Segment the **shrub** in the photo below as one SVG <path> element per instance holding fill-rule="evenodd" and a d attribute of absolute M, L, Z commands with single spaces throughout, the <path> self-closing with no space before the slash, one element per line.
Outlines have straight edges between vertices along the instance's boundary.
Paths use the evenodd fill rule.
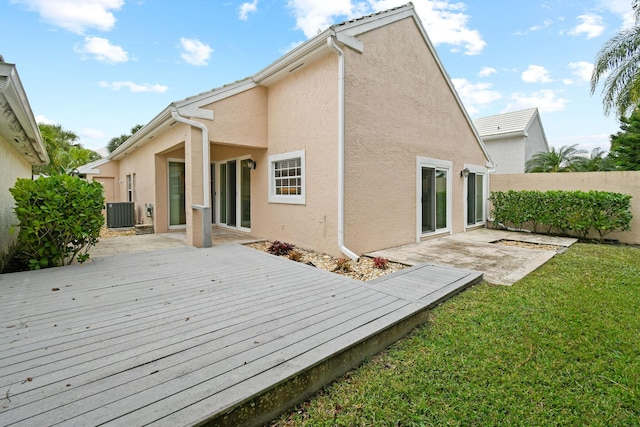
<path fill-rule="evenodd" d="M 300 262 L 303 256 L 304 255 L 300 252 L 293 250 L 289 252 L 288 257 L 291 260 L 298 262 Z"/>
<path fill-rule="evenodd" d="M 350 260 L 344 258 L 340 258 L 336 260 L 336 266 L 334 270 L 336 272 L 340 272 L 344 273 L 348 272 L 352 270 Z"/>
<path fill-rule="evenodd" d="M 88 250 L 97 243 L 100 231 L 104 221 L 102 213 L 104 201 L 102 184 L 95 182 L 87 182 L 79 178 L 66 175 L 59 175 L 35 180 L 25 179 L 18 179 L 15 185 L 10 191 L 15 200 L 15 211 L 20 227 L 18 238 L 18 259 L 30 270 L 71 264 L 76 258 L 81 263 L 89 259 Z"/>
<path fill-rule="evenodd" d="M 269 253 L 280 256 L 284 256 L 288 255 L 290 251 L 291 251 L 296 247 L 292 244 L 278 241 L 274 241 L 268 249 Z"/>
<path fill-rule="evenodd" d="M 545 192 L 535 191 L 510 191 L 506 192 L 492 192 L 490 199 L 493 205 L 493 213 L 494 220 L 498 226 L 511 227 L 516 229 L 527 228 L 537 232 L 540 226 L 548 233 L 554 232 L 564 235 L 572 235 L 585 239 L 590 232 L 597 232 L 602 240 L 606 234 L 615 231 L 624 231 L 629 230 L 632 216 L 630 208 L 631 196 L 618 193 L 599 191 L 549 191 Z"/>
<path fill-rule="evenodd" d="M 372 259 L 375 267 L 382 270 L 386 270 L 388 267 L 388 259 L 387 259 L 380 257 L 376 257 Z"/>

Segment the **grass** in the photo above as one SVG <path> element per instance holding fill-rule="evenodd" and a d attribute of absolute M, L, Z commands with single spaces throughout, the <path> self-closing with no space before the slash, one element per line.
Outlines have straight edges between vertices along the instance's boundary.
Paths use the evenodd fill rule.
<path fill-rule="evenodd" d="M 323 390 L 311 400 L 273 422 L 274 426 L 485 426 L 493 425 L 518 426 L 640 426 L 640 248 L 582 244 L 576 244 L 512 287 L 481 285 L 462 293 L 434 310 L 427 324 Z"/>

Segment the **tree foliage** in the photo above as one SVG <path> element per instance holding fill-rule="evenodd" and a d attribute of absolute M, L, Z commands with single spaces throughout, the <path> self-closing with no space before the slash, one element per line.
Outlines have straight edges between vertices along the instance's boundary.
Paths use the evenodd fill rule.
<path fill-rule="evenodd" d="M 636 109 L 628 118 L 624 117 L 620 118 L 620 125 L 621 131 L 611 136 L 611 142 L 610 157 L 617 170 L 640 170 L 640 110 Z"/>
<path fill-rule="evenodd" d="M 575 171 L 577 163 L 580 162 L 586 152 L 576 148 L 577 144 L 568 146 L 564 146 L 558 149 L 553 146 L 549 152 L 539 152 L 533 155 L 531 159 L 526 162 L 526 172 L 562 172 Z"/>
<path fill-rule="evenodd" d="M 54 175 L 68 174 L 78 167 L 90 162 L 101 158 L 99 154 L 91 150 L 82 147 L 77 141 L 79 139 L 77 135 L 71 131 L 63 129 L 61 125 L 41 124 L 38 125 L 50 160 L 49 164 L 34 166 L 33 171 L 34 174 Z"/>
<path fill-rule="evenodd" d="M 640 0 L 632 0 L 635 21 L 633 27 L 622 30 L 616 35 L 606 42 L 596 56 L 591 79 L 591 93 L 593 94 L 600 83 L 604 79 L 602 92 L 604 112 L 608 115 L 613 109 L 618 116 L 625 116 L 638 105 L 640 98 Z"/>
<path fill-rule="evenodd" d="M 103 188 L 99 182 L 88 182 L 74 176 L 64 175 L 37 178 L 36 180 L 18 179 L 14 187 L 9 190 L 15 199 L 15 213 L 19 223 L 18 246 L 17 259 L 30 269 L 37 269 L 71 264 L 76 259 L 81 263 L 89 258 L 88 249 L 97 243 L 100 231 L 104 221 L 102 211 L 104 203 Z"/>
<path fill-rule="evenodd" d="M 611 157 L 603 150 L 599 146 L 593 149 L 588 157 L 582 157 L 578 158 L 572 168 L 577 172 L 607 171 L 611 171 L 616 170 L 616 166 Z"/>
<path fill-rule="evenodd" d="M 110 153 L 114 151 L 121 145 L 125 142 L 134 134 L 144 126 L 137 124 L 131 128 L 130 134 L 123 134 L 117 137 L 112 138 L 108 143 L 107 148 Z"/>

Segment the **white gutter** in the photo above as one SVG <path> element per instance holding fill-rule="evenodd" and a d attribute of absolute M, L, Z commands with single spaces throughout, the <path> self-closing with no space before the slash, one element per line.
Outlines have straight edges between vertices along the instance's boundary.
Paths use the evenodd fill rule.
<path fill-rule="evenodd" d="M 211 225 L 207 226 L 207 221 L 210 221 L 210 178 L 209 176 L 210 172 L 209 168 L 210 156 L 208 130 L 206 126 L 199 122 L 182 117 L 178 113 L 177 108 L 172 107 L 171 111 L 171 115 L 175 120 L 200 129 L 202 133 L 202 155 L 203 169 L 202 173 L 203 179 L 203 201 L 202 205 L 192 204 L 192 209 L 202 210 L 203 243 L 203 247 L 211 247 Z"/>
<path fill-rule="evenodd" d="M 344 106 L 345 102 L 344 89 L 344 76 L 345 72 L 344 59 L 344 53 L 335 43 L 333 36 L 327 38 L 327 45 L 336 52 L 338 56 L 338 156 L 338 244 L 340 251 L 353 260 L 359 259 L 359 256 L 345 246 L 344 241 L 344 216 L 345 186 L 344 182 L 345 174 L 345 121 Z"/>

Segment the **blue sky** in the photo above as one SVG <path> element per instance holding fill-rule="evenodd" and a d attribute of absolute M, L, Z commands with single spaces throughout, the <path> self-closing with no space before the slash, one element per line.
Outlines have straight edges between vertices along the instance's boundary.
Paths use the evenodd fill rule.
<path fill-rule="evenodd" d="M 295 46 L 334 23 L 403 4 L 408 0 L 263 0 L 241 1 L 183 0 L 0 0 L 0 53 L 8 63 L 15 63 L 37 120 L 59 124 L 79 135 L 81 144 L 94 150 L 105 146 L 112 137 L 128 132 L 134 124 L 145 124 L 170 103 L 255 74 Z M 599 91 L 590 96 L 589 80 L 595 54 L 610 37 L 632 22 L 631 0 L 549 0 L 545 1 L 481 0 L 414 0 L 414 4 L 439 55 L 472 118 L 538 106 L 549 144 L 558 147 L 575 143 L 588 151 L 595 147 L 610 148 L 609 135 L 620 130 L 616 118 L 604 116 Z"/>

